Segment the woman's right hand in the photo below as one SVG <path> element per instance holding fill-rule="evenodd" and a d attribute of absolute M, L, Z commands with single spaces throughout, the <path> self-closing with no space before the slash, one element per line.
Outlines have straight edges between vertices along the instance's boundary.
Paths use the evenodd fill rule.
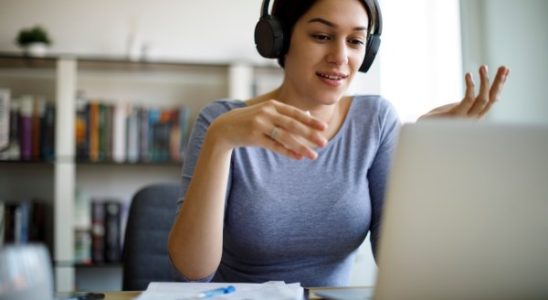
<path fill-rule="evenodd" d="M 280 154 L 296 159 L 306 157 L 310 159 L 317 159 L 317 153 L 313 150 L 313 146 L 324 147 L 328 142 L 320 133 L 327 128 L 327 124 L 297 108 L 275 100 L 269 100 L 263 102 L 230 111 L 219 116 L 210 126 L 208 130 L 208 135 L 214 135 L 215 141 L 232 149 L 247 146 L 257 146 L 269 149 Z"/>

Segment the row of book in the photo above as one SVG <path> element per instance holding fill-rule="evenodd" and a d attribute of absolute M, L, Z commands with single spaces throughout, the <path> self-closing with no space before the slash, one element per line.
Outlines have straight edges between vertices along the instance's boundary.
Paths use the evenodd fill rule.
<path fill-rule="evenodd" d="M 0 202 L 0 246 L 3 244 L 26 244 L 32 242 L 50 243 L 50 239 L 47 232 L 48 224 L 51 220 L 51 210 L 46 204 L 41 201 L 24 200 L 16 203 L 8 203 Z"/>
<path fill-rule="evenodd" d="M 81 161 L 101 162 L 105 161 L 124 162 L 179 162 L 188 139 L 191 110 L 187 107 L 161 108 L 139 106 L 119 101 L 114 104 L 109 104 L 104 101 L 77 98 L 75 132 L 76 142 L 76 158 Z M 37 95 L 25 95 L 18 97 L 12 97 L 9 89 L 0 88 L 0 160 L 43 161 L 53 161 L 55 153 L 55 105 L 43 96 Z"/>
<path fill-rule="evenodd" d="M 77 158 L 81 160 L 88 160 L 93 162 L 104 161 L 127 162 L 159 162 L 180 161 L 187 141 L 190 121 L 190 109 L 185 106 L 164 109 L 131 105 L 127 103 L 119 102 L 113 105 L 100 100 L 81 99 L 77 105 L 76 130 L 76 150 Z"/>
<path fill-rule="evenodd" d="M 119 200 L 108 198 L 89 198 L 83 193 L 77 192 L 75 203 L 75 243 L 74 245 L 75 263 L 80 264 L 92 264 L 117 263 L 121 261 L 121 256 L 123 244 L 123 234 L 125 226 L 126 212 L 126 206 Z"/>
<path fill-rule="evenodd" d="M 18 97 L 11 97 L 9 90 L 0 88 L 0 160 L 46 161 L 50 161 L 54 159 L 55 109 L 53 103 L 47 101 L 44 96 L 36 95 L 25 95 Z"/>

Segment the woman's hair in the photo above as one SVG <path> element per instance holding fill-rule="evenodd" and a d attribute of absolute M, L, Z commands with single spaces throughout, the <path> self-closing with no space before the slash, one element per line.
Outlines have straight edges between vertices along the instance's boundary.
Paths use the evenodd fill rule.
<path fill-rule="evenodd" d="M 275 0 L 273 6 L 271 15 L 275 17 L 282 25 L 284 33 L 284 42 L 282 54 L 277 59 L 280 66 L 284 68 L 284 58 L 288 51 L 294 27 L 297 22 L 318 0 Z M 359 0 L 364 6 L 369 18 L 368 30 L 371 32 L 376 21 L 376 16 L 373 12 L 376 8 L 372 0 Z"/>

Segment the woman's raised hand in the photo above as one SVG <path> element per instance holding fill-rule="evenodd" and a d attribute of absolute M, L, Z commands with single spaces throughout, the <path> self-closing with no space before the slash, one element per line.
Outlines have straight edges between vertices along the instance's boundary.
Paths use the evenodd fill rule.
<path fill-rule="evenodd" d="M 446 117 L 461 118 L 482 118 L 490 109 L 495 102 L 498 101 L 500 93 L 501 92 L 509 72 L 509 68 L 503 66 L 499 67 L 493 84 L 491 85 L 489 80 L 487 66 L 483 65 L 479 68 L 480 80 L 480 88 L 478 94 L 475 93 L 475 85 L 470 73 L 465 74 L 466 90 L 465 97 L 459 102 L 445 105 L 436 108 L 419 118 L 422 119 Z"/>
<path fill-rule="evenodd" d="M 218 117 L 210 126 L 208 134 L 214 134 L 216 142 L 232 149 L 237 147 L 250 146 L 257 146 L 269 149 L 280 154 L 296 159 L 306 157 L 310 159 L 316 159 L 317 155 L 313 148 L 326 146 L 327 141 L 320 133 L 327 128 L 327 124 L 315 118 L 304 111 L 294 107 L 275 100 L 270 100 L 230 111 Z"/>

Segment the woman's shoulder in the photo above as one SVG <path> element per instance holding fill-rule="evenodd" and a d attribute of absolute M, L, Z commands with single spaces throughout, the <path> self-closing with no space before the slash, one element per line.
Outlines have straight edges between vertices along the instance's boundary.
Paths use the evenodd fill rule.
<path fill-rule="evenodd" d="M 355 109 L 359 114 L 363 116 L 365 114 L 371 116 L 371 117 L 376 116 L 382 119 L 390 119 L 390 121 L 397 120 L 399 119 L 397 112 L 393 104 L 385 98 L 379 95 L 357 95 L 353 97 Z"/>
<path fill-rule="evenodd" d="M 357 95 L 353 97 L 353 99 L 359 107 L 369 109 L 367 110 L 380 111 L 391 110 L 395 108 L 390 101 L 383 97 L 379 95 Z"/>
<path fill-rule="evenodd" d="M 228 99 L 219 99 L 221 100 L 216 100 L 206 105 L 200 112 L 200 116 L 205 118 L 209 120 L 212 120 L 224 113 L 234 109 L 246 106 L 245 102 L 240 100 Z"/>

